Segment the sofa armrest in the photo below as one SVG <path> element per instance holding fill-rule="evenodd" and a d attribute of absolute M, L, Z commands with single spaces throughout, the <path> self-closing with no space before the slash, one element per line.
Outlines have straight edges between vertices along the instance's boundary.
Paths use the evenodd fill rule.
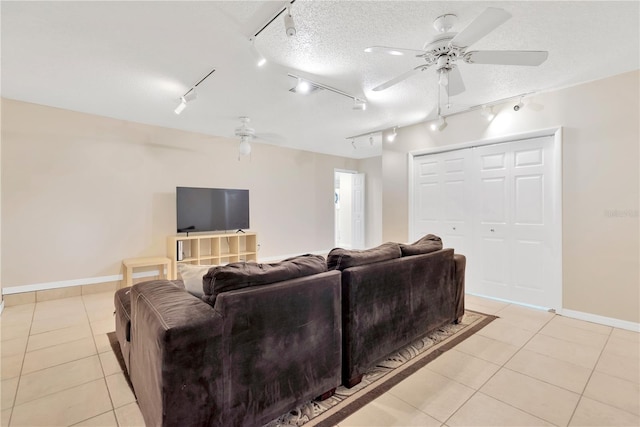
<path fill-rule="evenodd" d="M 222 321 L 213 308 L 168 280 L 155 280 L 133 285 L 131 292 L 131 380 L 146 424 L 155 426 L 176 425 L 213 425 L 220 422 L 216 418 L 222 413 Z"/>
<path fill-rule="evenodd" d="M 465 309 L 464 299 L 465 301 L 465 279 L 466 257 L 461 254 L 454 254 L 454 282 L 456 286 L 456 323 L 461 322 Z"/>

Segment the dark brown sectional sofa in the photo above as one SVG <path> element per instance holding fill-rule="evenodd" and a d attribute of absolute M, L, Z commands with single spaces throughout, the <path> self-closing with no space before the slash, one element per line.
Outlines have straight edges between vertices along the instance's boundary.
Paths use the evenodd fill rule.
<path fill-rule="evenodd" d="M 330 395 L 333 389 L 342 383 L 349 387 L 359 382 L 362 373 L 386 356 L 444 324 L 457 321 L 464 313 L 464 256 L 454 254 L 452 249 L 443 249 L 439 238 L 429 235 L 412 245 L 389 243 L 364 251 L 332 250 L 327 258 L 309 254 L 273 264 L 238 263 L 212 268 L 203 278 L 204 295 L 197 297 L 186 291 L 181 281 L 151 280 L 116 292 L 116 333 L 141 411 L 148 426 L 260 426 L 313 398 Z"/>

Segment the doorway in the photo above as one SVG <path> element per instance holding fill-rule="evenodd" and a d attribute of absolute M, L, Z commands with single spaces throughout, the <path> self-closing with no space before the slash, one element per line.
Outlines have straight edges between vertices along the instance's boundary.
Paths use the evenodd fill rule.
<path fill-rule="evenodd" d="M 354 171 L 334 170 L 334 237 L 335 247 L 339 247 L 347 249 L 362 249 L 365 245 L 364 233 L 365 179 L 365 174 Z"/>

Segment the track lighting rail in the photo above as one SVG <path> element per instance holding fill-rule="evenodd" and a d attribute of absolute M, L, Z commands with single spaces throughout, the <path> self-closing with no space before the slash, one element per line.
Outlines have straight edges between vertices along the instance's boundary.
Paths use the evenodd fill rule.
<path fill-rule="evenodd" d="M 296 79 L 304 81 L 317 88 L 324 89 L 351 99 L 355 101 L 358 101 L 366 103 L 366 100 L 350 94 L 343 91 L 339 89 L 313 81 L 303 77 L 289 73 L 288 72 L 288 76 Z"/>

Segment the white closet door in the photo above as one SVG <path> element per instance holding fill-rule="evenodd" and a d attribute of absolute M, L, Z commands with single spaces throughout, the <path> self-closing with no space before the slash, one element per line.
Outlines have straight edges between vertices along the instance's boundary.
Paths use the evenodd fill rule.
<path fill-rule="evenodd" d="M 471 179 L 469 171 L 471 170 L 471 149 L 465 149 L 416 158 L 414 162 L 414 201 L 414 223 L 412 241 L 430 233 L 442 237 L 444 247 L 455 248 L 459 254 L 471 249 Z"/>
<path fill-rule="evenodd" d="M 474 222 L 474 254 L 476 269 L 474 279 L 469 288 L 470 292 L 528 304 L 549 307 L 555 283 L 551 278 L 554 251 L 552 247 L 553 238 L 552 186 L 553 179 L 552 142 L 551 136 L 478 148 L 474 150 L 474 168 L 477 173 L 474 183 L 477 216 Z"/>
<path fill-rule="evenodd" d="M 561 178 L 555 176 L 553 137 L 541 137 L 415 157 L 413 164 L 412 223 L 410 241 L 432 232 L 442 237 L 444 246 L 467 256 L 466 292 L 517 302 L 551 308 L 559 308 L 559 268 L 554 257 L 559 256 L 560 248 L 555 246 L 554 197 L 555 180 Z"/>

